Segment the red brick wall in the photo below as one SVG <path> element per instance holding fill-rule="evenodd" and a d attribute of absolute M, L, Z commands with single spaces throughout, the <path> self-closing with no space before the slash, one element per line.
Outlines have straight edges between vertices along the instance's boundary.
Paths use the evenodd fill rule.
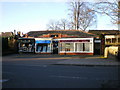
<path fill-rule="evenodd" d="M 59 55 L 93 55 L 93 53 L 59 53 Z"/>

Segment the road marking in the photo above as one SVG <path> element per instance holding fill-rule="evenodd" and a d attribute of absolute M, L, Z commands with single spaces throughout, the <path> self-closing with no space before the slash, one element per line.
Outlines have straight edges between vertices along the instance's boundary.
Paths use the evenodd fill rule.
<path fill-rule="evenodd" d="M 1 80 L 0 81 L 1 82 L 3 82 L 1 83 L 8 81 L 10 79 L 3 79 Z"/>
<path fill-rule="evenodd" d="M 62 78 L 66 78 L 71 79 L 69 78 L 74 79 L 84 79 L 85 80 L 89 78 L 85 77 L 81 77 L 71 76 L 57 76 L 53 75 L 49 77 L 55 77 Z"/>

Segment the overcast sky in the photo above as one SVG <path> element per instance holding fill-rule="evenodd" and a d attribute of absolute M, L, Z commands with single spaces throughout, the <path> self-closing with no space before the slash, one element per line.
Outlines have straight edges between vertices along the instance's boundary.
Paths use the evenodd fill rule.
<path fill-rule="evenodd" d="M 13 31 L 12 32 L 15 30 L 20 31 L 24 33 L 31 31 L 46 30 L 47 30 L 46 23 L 47 25 L 50 20 L 59 20 L 63 18 L 69 19 L 68 12 L 68 3 L 64 2 L 0 2 L 0 31 L 3 32 Z M 93 29 L 97 29 L 101 30 L 106 29 L 104 30 L 112 29 L 116 29 L 118 28 L 110 23 L 110 19 L 104 16 L 99 16 L 98 14 L 98 20 L 97 27 L 95 28 L 90 28 Z"/>

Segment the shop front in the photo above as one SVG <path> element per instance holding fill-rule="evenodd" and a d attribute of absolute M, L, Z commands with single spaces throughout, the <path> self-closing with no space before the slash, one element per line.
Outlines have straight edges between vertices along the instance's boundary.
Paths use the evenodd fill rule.
<path fill-rule="evenodd" d="M 93 55 L 94 51 L 93 50 L 94 45 L 93 40 L 93 38 L 62 38 L 60 39 L 59 40 L 59 47 L 58 51 L 60 55 L 67 55 L 65 54 L 70 55 L 78 55 L 82 54 L 89 55 Z"/>
<path fill-rule="evenodd" d="M 47 53 L 45 54 L 51 54 L 52 52 L 52 38 L 35 38 L 35 53 L 45 53 L 43 54 Z"/>
<path fill-rule="evenodd" d="M 35 39 L 33 38 L 19 38 L 18 41 L 18 52 L 21 53 L 25 53 L 23 52 L 28 53 L 34 53 L 34 49 L 35 51 L 34 47 L 35 43 Z"/>

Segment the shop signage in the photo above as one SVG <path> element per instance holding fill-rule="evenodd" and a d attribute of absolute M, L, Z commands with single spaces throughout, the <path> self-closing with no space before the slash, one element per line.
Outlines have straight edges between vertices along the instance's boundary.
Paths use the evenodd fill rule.
<path fill-rule="evenodd" d="M 102 42 L 100 41 L 102 40 L 96 40 L 93 42 L 98 43 Z"/>
<path fill-rule="evenodd" d="M 34 42 L 39 43 L 51 43 L 51 40 L 37 40 Z"/>

